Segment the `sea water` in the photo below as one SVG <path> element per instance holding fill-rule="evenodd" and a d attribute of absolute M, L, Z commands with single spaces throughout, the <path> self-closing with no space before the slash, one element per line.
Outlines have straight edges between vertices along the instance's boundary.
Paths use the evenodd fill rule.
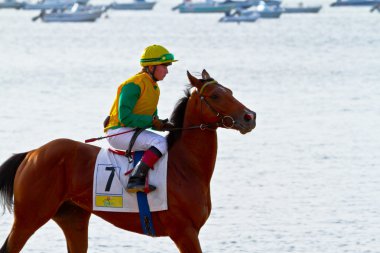
<path fill-rule="evenodd" d="M 211 185 L 213 209 L 199 236 L 204 252 L 321 253 L 369 253 L 380 252 L 380 130 L 380 37 L 379 33 L 380 13 L 369 13 L 370 7 L 356 8 L 329 8 L 329 1 L 307 2 L 303 4 L 324 4 L 319 14 L 282 15 L 278 20 L 260 20 L 251 24 L 229 24 L 217 23 L 222 14 L 180 14 L 170 10 L 179 2 L 159 0 L 153 11 L 132 12 L 108 11 L 108 18 L 102 18 L 93 23 L 44 23 L 30 20 L 39 12 L 8 10 L 0 10 L 0 157 L 1 163 L 12 154 L 36 148 L 53 139 L 64 137 L 80 141 L 102 135 L 102 122 L 112 104 L 118 84 L 139 70 L 139 57 L 144 47 L 154 43 L 165 45 L 180 60 L 169 68 L 169 75 L 160 85 L 159 115 L 164 118 L 169 116 L 187 84 L 186 70 L 198 76 L 204 68 L 217 80 L 234 91 L 234 95 L 248 107 L 257 112 L 257 128 L 245 136 L 233 130 L 218 129 L 219 145 L 217 162 Z M 151 238 L 119 229 L 92 215 L 89 230 L 89 252 L 179 252 L 169 238 Z M 66 252 L 66 246 L 63 234 L 55 222 L 48 222 L 31 237 L 22 252 Z M 11 228 L 13 217 L 6 212 L 0 219 L 0 245 L 4 241 Z M 107 141 L 100 141 L 96 145 L 107 146 Z M 297 4 L 298 0 L 284 3 Z"/>

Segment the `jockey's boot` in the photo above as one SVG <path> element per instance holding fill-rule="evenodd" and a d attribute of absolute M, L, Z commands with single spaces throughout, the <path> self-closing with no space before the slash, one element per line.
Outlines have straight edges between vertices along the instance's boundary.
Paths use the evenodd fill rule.
<path fill-rule="evenodd" d="M 128 181 L 128 183 L 126 188 L 127 192 L 132 193 L 141 192 L 145 192 L 146 176 L 151 168 L 153 168 L 153 166 L 162 155 L 162 154 L 158 149 L 153 146 L 146 150 L 141 159 L 133 170 Z M 152 185 L 149 185 L 148 192 L 155 191 L 156 187 Z"/>

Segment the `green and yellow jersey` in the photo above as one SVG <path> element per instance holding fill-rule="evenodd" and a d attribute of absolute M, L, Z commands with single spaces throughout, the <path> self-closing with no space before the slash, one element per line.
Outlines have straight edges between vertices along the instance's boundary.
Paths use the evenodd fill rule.
<path fill-rule="evenodd" d="M 116 97 L 110 111 L 110 121 L 104 129 L 105 132 L 109 129 L 114 129 L 122 127 L 135 127 L 144 128 L 152 126 L 152 117 L 157 115 L 157 109 L 160 93 L 159 85 L 145 72 L 141 72 L 123 82 L 118 88 Z"/>

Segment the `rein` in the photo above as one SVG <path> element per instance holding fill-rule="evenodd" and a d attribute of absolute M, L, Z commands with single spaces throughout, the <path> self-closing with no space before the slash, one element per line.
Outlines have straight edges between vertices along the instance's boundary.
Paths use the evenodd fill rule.
<path fill-rule="evenodd" d="M 165 130 L 170 132 L 171 131 L 186 130 L 199 129 L 203 131 L 203 130 L 207 130 L 214 131 L 216 130 L 215 126 L 212 125 L 214 124 L 199 124 L 201 125 L 197 125 L 184 128 L 185 127 L 175 127 L 167 130 Z"/>
<path fill-rule="evenodd" d="M 212 79 L 208 79 L 203 85 L 200 90 L 199 93 L 201 100 L 201 102 L 204 102 L 209 109 L 214 113 L 219 120 L 218 122 L 212 123 L 203 123 L 199 125 L 192 126 L 186 127 L 175 127 L 167 130 L 165 130 L 170 132 L 173 131 L 186 130 L 199 129 L 203 131 L 205 130 L 216 131 L 217 126 L 218 127 L 223 127 L 227 129 L 231 128 L 235 125 L 235 121 L 232 116 L 228 115 L 223 115 L 219 112 L 206 100 L 206 96 L 202 95 L 203 92 L 206 87 L 213 84 L 219 85 L 219 84 L 216 80 Z M 111 135 L 104 136 L 96 138 L 93 138 L 85 140 L 85 143 L 93 142 L 99 140 L 123 134 L 137 130 L 137 129 L 138 128 L 119 133 Z M 201 103 L 201 117 L 203 114 L 203 103 Z"/>

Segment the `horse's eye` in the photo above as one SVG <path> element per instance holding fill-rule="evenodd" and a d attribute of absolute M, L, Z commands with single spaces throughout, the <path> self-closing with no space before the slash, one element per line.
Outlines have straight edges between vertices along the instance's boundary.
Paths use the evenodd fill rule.
<path fill-rule="evenodd" d="M 214 100 L 218 99 L 218 95 L 214 94 L 209 97 Z"/>

